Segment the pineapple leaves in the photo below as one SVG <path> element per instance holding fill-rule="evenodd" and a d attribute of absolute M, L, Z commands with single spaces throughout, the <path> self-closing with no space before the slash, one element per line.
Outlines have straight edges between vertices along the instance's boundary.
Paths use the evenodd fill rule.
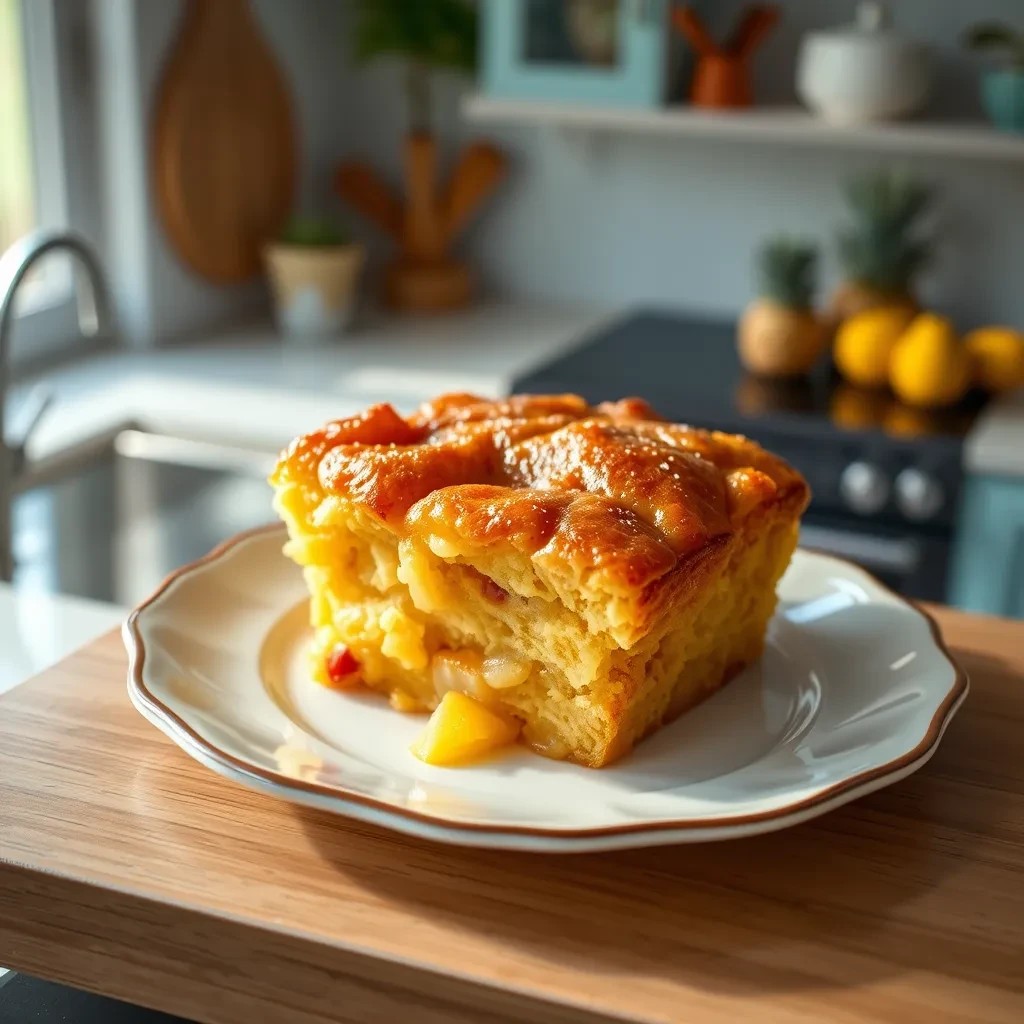
<path fill-rule="evenodd" d="M 882 171 L 857 176 L 846 181 L 845 195 L 853 217 L 853 225 L 839 234 L 838 255 L 848 277 L 878 290 L 894 294 L 905 294 L 910 291 L 913 278 L 931 259 L 932 244 L 921 227 L 921 220 L 932 205 L 933 189 L 925 182 L 897 172 Z"/>
<path fill-rule="evenodd" d="M 895 232 L 906 230 L 927 208 L 932 198 L 931 188 L 921 180 L 893 172 L 875 172 L 850 178 L 846 184 L 846 198 L 856 216 L 880 228 Z"/>
<path fill-rule="evenodd" d="M 802 240 L 785 237 L 777 237 L 766 242 L 759 252 L 757 265 L 761 294 L 790 309 L 806 310 L 811 308 L 816 287 L 818 253 L 814 244 Z"/>

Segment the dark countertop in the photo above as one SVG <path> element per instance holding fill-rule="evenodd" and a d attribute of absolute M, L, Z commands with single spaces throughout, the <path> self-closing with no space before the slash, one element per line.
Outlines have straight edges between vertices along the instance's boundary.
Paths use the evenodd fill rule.
<path fill-rule="evenodd" d="M 578 346 L 514 379 L 515 391 L 577 391 L 592 402 L 640 394 L 668 419 L 748 435 L 769 445 L 775 435 L 884 441 L 888 445 L 932 445 L 960 447 L 983 402 L 975 395 L 954 409 L 936 413 L 907 409 L 889 396 L 850 388 L 839 379 L 824 358 L 808 378 L 769 380 L 746 374 L 738 359 L 734 324 L 654 310 L 633 312 L 585 337 Z"/>

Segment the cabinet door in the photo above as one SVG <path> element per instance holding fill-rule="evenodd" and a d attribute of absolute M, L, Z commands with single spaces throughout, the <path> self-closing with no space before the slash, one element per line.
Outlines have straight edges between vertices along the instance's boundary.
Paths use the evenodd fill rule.
<path fill-rule="evenodd" d="M 952 593 L 953 602 L 966 609 L 1024 619 L 1024 480 L 995 477 L 972 477 L 967 482 L 957 526 Z"/>
<path fill-rule="evenodd" d="M 665 0 L 488 0 L 485 6 L 482 38 L 485 92 L 496 97 L 652 107 L 661 103 L 664 79 L 664 57 L 668 30 Z"/>

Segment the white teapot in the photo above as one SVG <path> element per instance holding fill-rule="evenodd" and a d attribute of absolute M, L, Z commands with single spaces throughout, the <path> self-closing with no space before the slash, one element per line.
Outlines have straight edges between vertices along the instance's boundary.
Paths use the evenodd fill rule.
<path fill-rule="evenodd" d="M 842 125 L 853 125 L 903 117 L 918 111 L 927 99 L 931 78 L 930 57 L 925 45 L 900 34 L 889 27 L 888 12 L 883 3 L 863 1 L 857 6 L 855 25 L 829 30 L 809 32 L 803 39 L 797 65 L 797 92 L 803 102 L 826 121 Z"/>

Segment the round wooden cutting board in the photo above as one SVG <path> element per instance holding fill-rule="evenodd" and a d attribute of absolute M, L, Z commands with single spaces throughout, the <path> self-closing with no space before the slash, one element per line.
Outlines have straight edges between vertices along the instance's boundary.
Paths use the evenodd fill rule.
<path fill-rule="evenodd" d="M 245 0 L 188 0 L 182 25 L 157 94 L 153 143 L 154 186 L 160 215 L 171 243 L 184 262 L 202 277 L 222 285 L 243 281 L 260 272 L 262 244 L 279 232 L 291 209 L 295 176 L 296 144 L 290 102 L 284 78 Z"/>

